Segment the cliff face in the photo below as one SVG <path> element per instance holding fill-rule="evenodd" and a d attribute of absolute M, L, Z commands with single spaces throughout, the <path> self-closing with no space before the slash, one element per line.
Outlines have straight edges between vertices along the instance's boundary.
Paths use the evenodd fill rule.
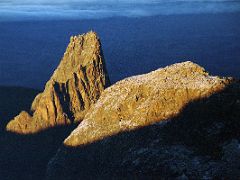
<path fill-rule="evenodd" d="M 89 32 L 89 33 L 82 35 L 71 37 L 70 42 L 59 65 L 50 79 L 46 84 L 44 91 L 36 96 L 32 104 L 30 113 L 24 111 L 7 124 L 7 130 L 13 132 L 24 134 L 37 132 L 44 129 L 58 125 L 62 125 L 72 123 L 77 121 L 81 121 L 92 104 L 94 104 L 98 99 L 103 90 L 110 84 L 108 76 L 105 68 L 105 64 L 100 42 L 98 36 L 93 32 Z"/>
<path fill-rule="evenodd" d="M 239 170 L 240 162 L 239 140 L 240 94 L 240 83 L 232 78 L 222 78 L 215 76 L 211 76 L 201 67 L 191 62 L 185 62 L 172 65 L 147 74 L 128 78 L 121 81 L 104 90 L 97 103 L 92 106 L 79 126 L 65 139 L 64 144 L 49 162 L 47 172 L 47 179 L 92 179 L 96 178 L 109 179 L 116 177 L 123 179 L 157 179 L 161 178 L 192 179 L 202 179 L 221 178 L 232 179 L 240 176 Z"/>
<path fill-rule="evenodd" d="M 172 118 L 180 113 L 184 106 L 192 101 L 209 96 L 212 94 L 222 90 L 230 81 L 229 79 L 210 76 L 205 71 L 203 68 L 191 62 L 184 62 L 154 71 L 148 74 L 128 78 L 119 82 L 108 88 L 104 91 L 99 100 L 89 111 L 80 125 L 71 134 L 64 142 L 66 146 L 77 146 L 90 143 L 116 134 L 123 131 L 133 130 L 140 127 L 145 126 Z"/>

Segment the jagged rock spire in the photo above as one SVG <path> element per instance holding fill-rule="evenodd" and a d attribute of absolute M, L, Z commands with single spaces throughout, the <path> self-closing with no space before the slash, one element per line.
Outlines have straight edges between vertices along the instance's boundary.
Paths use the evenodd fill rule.
<path fill-rule="evenodd" d="M 86 34 L 71 37 L 70 42 L 59 65 L 48 82 L 46 84 L 44 91 L 36 96 L 35 100 L 33 101 L 30 113 L 23 111 L 11 121 L 7 126 L 7 130 L 13 132 L 26 134 L 29 133 L 33 133 L 50 127 L 72 123 L 83 119 L 90 106 L 96 102 L 105 88 L 110 85 L 110 83 L 105 66 L 104 58 L 102 53 L 100 41 L 95 32 L 90 32 Z"/>

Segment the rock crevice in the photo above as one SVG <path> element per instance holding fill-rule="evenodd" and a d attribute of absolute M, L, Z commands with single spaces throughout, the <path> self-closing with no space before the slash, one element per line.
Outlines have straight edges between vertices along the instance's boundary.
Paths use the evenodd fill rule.
<path fill-rule="evenodd" d="M 44 129 L 58 125 L 62 125 L 81 121 L 84 117 L 87 111 L 98 99 L 105 88 L 110 85 L 110 83 L 106 69 L 100 41 L 95 32 L 90 32 L 86 34 L 71 37 L 70 42 L 59 65 L 48 82 L 46 84 L 44 91 L 38 95 L 36 97 L 32 104 L 31 111 L 30 113 L 24 111 L 7 124 L 7 130 L 13 132 L 26 134 L 29 133 L 34 133 Z"/>

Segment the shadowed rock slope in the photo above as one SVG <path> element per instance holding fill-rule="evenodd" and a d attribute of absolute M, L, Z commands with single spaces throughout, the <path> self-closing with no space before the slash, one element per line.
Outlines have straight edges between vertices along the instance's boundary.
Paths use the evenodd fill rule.
<path fill-rule="evenodd" d="M 94 178 L 103 179 L 117 177 L 121 179 L 145 179 L 174 178 L 185 179 L 220 178 L 218 177 L 232 178 L 240 177 L 239 171 L 240 163 L 239 141 L 240 93 L 240 85 L 238 81 L 231 78 L 222 78 L 215 76 L 211 76 L 200 66 L 189 61 L 172 65 L 147 74 L 128 78 L 113 85 L 105 90 L 96 104 L 92 106 L 79 126 L 65 139 L 64 144 L 48 164 L 47 179 L 90 179 Z"/>
<path fill-rule="evenodd" d="M 96 102 L 104 89 L 110 84 L 105 67 L 103 54 L 101 48 L 100 41 L 95 32 L 89 32 L 89 33 L 77 36 L 71 37 L 70 42 L 59 65 L 48 82 L 46 84 L 44 91 L 36 96 L 32 104 L 31 111 L 29 112 L 23 111 L 11 121 L 7 124 L 7 130 L 13 132 L 23 134 L 34 133 L 44 129 L 58 125 L 70 124 L 71 123 L 81 121 L 92 104 Z"/>

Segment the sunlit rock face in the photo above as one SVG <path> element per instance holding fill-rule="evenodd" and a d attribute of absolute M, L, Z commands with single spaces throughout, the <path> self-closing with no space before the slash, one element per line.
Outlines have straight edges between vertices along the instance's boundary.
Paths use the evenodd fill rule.
<path fill-rule="evenodd" d="M 65 141 L 64 144 L 68 146 L 77 146 L 90 143 L 116 134 L 120 132 L 132 130 L 144 126 L 163 121 L 178 115 L 185 106 L 192 101 L 209 96 L 221 90 L 230 83 L 230 79 L 211 76 L 201 67 L 189 61 L 186 62 L 175 64 L 162 69 L 159 69 L 150 73 L 128 78 L 121 81 L 108 88 L 104 91 L 96 104 L 90 109 L 82 122 L 71 134 Z"/>
<path fill-rule="evenodd" d="M 239 139 L 240 121 L 240 82 L 231 78 L 222 78 L 215 76 L 211 76 L 201 67 L 191 62 L 185 62 L 172 65 L 152 72 L 148 74 L 127 78 L 104 90 L 96 104 L 92 106 L 79 126 L 73 131 L 47 165 L 46 179 L 115 179 L 186 179 L 234 179 L 240 176 L 239 169 L 240 163 Z"/>
<path fill-rule="evenodd" d="M 33 101 L 30 113 L 23 111 L 11 121 L 7 126 L 7 130 L 13 132 L 24 134 L 37 132 L 44 129 L 58 125 L 63 125 L 81 121 L 92 104 L 96 102 L 105 88 L 110 84 L 108 76 L 105 68 L 105 64 L 100 42 L 100 41 L 95 32 L 90 32 L 86 34 L 71 37 L 70 42 L 59 65 L 50 79 L 46 84 L 44 91 L 36 96 L 35 100 Z"/>

